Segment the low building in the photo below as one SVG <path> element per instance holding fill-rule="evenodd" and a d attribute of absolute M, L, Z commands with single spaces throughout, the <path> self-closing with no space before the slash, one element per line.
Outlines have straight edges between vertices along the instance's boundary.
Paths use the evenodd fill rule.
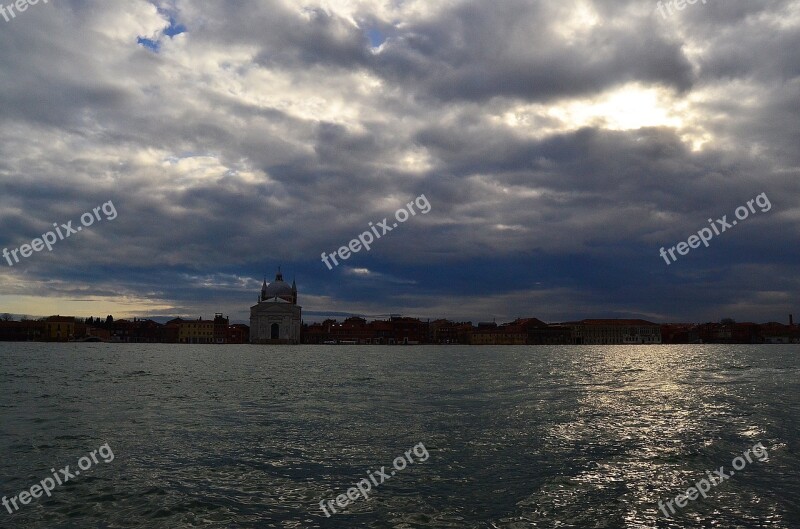
<path fill-rule="evenodd" d="M 350 317 L 340 323 L 335 320 L 328 319 L 321 323 L 310 324 L 303 327 L 302 343 L 311 344 L 324 344 L 328 343 L 360 345 L 412 345 L 430 343 L 429 324 L 418 319 L 394 316 L 387 320 L 377 320 L 370 322 L 361 317 Z"/>
<path fill-rule="evenodd" d="M 190 344 L 209 344 L 214 343 L 214 320 L 205 320 L 199 318 L 196 320 L 183 321 L 179 326 L 179 343 Z"/>
<path fill-rule="evenodd" d="M 301 332 L 301 343 L 306 344 L 323 344 L 327 339 L 327 332 L 325 323 L 334 321 L 332 320 L 327 320 L 323 323 L 303 324 Z"/>
<path fill-rule="evenodd" d="M 89 325 L 87 324 L 86 329 L 85 337 L 90 338 L 96 338 L 101 341 L 106 342 L 111 341 L 111 333 L 106 329 Z"/>
<path fill-rule="evenodd" d="M 568 327 L 557 325 L 550 325 L 536 318 L 527 318 L 523 319 L 517 319 L 509 325 L 521 328 L 525 332 L 527 345 L 565 345 L 572 344 L 572 330 Z"/>
<path fill-rule="evenodd" d="M 43 340 L 47 341 L 60 342 L 66 342 L 73 338 L 75 331 L 76 322 L 74 317 L 50 316 L 45 320 Z"/>
<path fill-rule="evenodd" d="M 45 321 L 23 320 L 21 321 L 0 321 L 0 341 L 24 342 L 35 341 L 42 341 L 45 331 Z"/>
<path fill-rule="evenodd" d="M 428 323 L 415 318 L 395 316 L 390 318 L 389 323 L 392 330 L 393 338 L 389 344 L 415 345 L 429 342 L 429 328 Z"/>
<path fill-rule="evenodd" d="M 661 324 L 662 343 L 667 344 L 696 344 L 702 342 L 697 324 L 687 323 Z"/>
<path fill-rule="evenodd" d="M 134 323 L 125 319 L 118 320 L 115 320 L 110 323 L 111 337 L 112 342 L 119 343 L 131 343 L 134 338 Z"/>
<path fill-rule="evenodd" d="M 467 322 L 455 323 L 448 320 L 441 319 L 430 323 L 429 327 L 430 333 L 431 343 L 438 344 L 470 344 L 470 338 L 474 329 L 472 322 Z"/>
<path fill-rule="evenodd" d="M 791 327 L 777 322 L 771 322 L 760 326 L 761 337 L 764 343 L 769 344 L 791 344 L 793 341 L 793 333 Z"/>
<path fill-rule="evenodd" d="M 229 318 L 224 317 L 222 313 L 216 313 L 213 321 L 214 325 L 213 334 L 213 343 L 218 344 L 223 344 L 228 343 L 229 322 Z"/>
<path fill-rule="evenodd" d="M 525 345 L 527 342 L 527 331 L 522 325 L 508 324 L 497 327 L 483 326 L 473 331 L 470 337 L 470 345 Z"/>
<path fill-rule="evenodd" d="M 373 334 L 371 343 L 375 345 L 392 345 L 397 343 L 393 325 L 390 321 L 381 320 L 377 320 L 370 323 L 370 328 Z"/>
<path fill-rule="evenodd" d="M 661 344 L 661 326 L 645 320 L 635 319 L 587 319 L 577 322 L 571 322 L 563 325 L 572 329 L 572 340 L 575 345 L 615 345 L 648 344 Z"/>
<path fill-rule="evenodd" d="M 536 318 L 521 318 L 509 323 L 498 326 L 494 323 L 479 323 L 478 328 L 472 332 L 470 343 L 476 345 L 567 345 L 572 343 L 572 331 L 569 327 L 558 325 L 550 325 Z"/>
<path fill-rule="evenodd" d="M 134 319 L 133 323 L 130 327 L 129 337 L 131 343 L 159 343 L 161 336 L 160 329 L 162 325 L 150 319 L 142 320 Z"/>
<path fill-rule="evenodd" d="M 763 342 L 761 326 L 757 324 L 749 322 L 745 322 L 737 323 L 731 320 L 723 320 L 722 322 L 716 323 L 706 323 L 697 326 L 698 335 L 702 343 L 713 344 L 757 344 Z"/>
<path fill-rule="evenodd" d="M 227 332 L 226 343 L 231 344 L 245 344 L 250 342 L 249 336 L 250 332 L 249 326 L 242 324 L 232 324 L 228 326 Z"/>
<path fill-rule="evenodd" d="M 161 343 L 180 343 L 180 329 L 181 325 L 185 320 L 180 318 L 176 318 L 169 321 L 159 329 Z"/>
<path fill-rule="evenodd" d="M 341 323 L 332 322 L 328 324 L 323 343 L 326 341 L 336 341 L 337 343 L 354 344 L 369 344 L 373 343 L 374 332 L 370 327 L 365 319 L 360 317 L 349 317 Z"/>

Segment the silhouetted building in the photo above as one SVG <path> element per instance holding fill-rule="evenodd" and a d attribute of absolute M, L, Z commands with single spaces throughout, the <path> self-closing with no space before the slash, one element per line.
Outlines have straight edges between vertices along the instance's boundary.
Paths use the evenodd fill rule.
<path fill-rule="evenodd" d="M 428 332 L 428 323 L 415 318 L 403 317 L 392 317 L 389 321 L 392 331 L 394 344 L 412 345 L 426 343 L 429 341 Z"/>
<path fill-rule="evenodd" d="M 132 343 L 159 343 L 161 338 L 160 329 L 162 325 L 152 320 L 137 320 L 135 319 L 129 329 L 129 341 Z"/>
<path fill-rule="evenodd" d="M 180 333 L 180 327 L 184 320 L 180 318 L 176 318 L 169 321 L 159 329 L 162 343 L 179 343 Z"/>
<path fill-rule="evenodd" d="M 45 320 L 43 337 L 45 341 L 66 342 L 73 338 L 76 324 L 74 317 L 51 316 Z"/>
<path fill-rule="evenodd" d="M 499 326 L 493 325 L 483 325 L 479 324 L 479 328 L 473 331 L 469 342 L 473 345 L 524 345 L 527 340 L 526 330 L 524 326 L 512 323 Z"/>
<path fill-rule="evenodd" d="M 696 344 L 701 343 L 700 333 L 697 325 L 688 323 L 661 324 L 662 343 L 667 344 Z"/>
<path fill-rule="evenodd" d="M 257 304 L 251 307 L 250 324 L 250 343 L 267 344 L 295 344 L 300 342 L 301 324 L 301 308 L 297 303 L 297 289 L 294 281 L 291 286 L 283 280 L 282 273 L 279 268 L 274 282 L 267 284 L 265 279 Z"/>
<path fill-rule="evenodd" d="M 26 342 L 31 341 L 42 341 L 45 333 L 45 321 L 22 320 L 24 321 L 0 321 L 0 341 Z"/>
<path fill-rule="evenodd" d="M 755 344 L 764 342 L 761 336 L 761 326 L 751 322 L 740 323 L 724 320 L 723 322 L 717 323 L 706 323 L 697 326 L 698 335 L 702 343 L 715 344 Z"/>
<path fill-rule="evenodd" d="M 441 319 L 430 323 L 429 327 L 431 339 L 431 343 L 438 344 L 469 344 L 471 336 L 473 332 L 473 326 L 471 322 L 454 323 L 448 320 Z"/>
<path fill-rule="evenodd" d="M 771 344 L 788 344 L 792 343 L 793 334 L 791 327 L 777 322 L 771 322 L 760 326 L 761 337 L 764 343 Z"/>
<path fill-rule="evenodd" d="M 577 345 L 656 344 L 662 343 L 660 325 L 648 321 L 637 319 L 587 319 L 577 322 L 571 322 L 563 324 L 572 330 L 573 343 Z"/>
<path fill-rule="evenodd" d="M 213 323 L 214 323 L 213 334 L 213 343 L 218 344 L 223 344 L 228 343 L 228 338 L 229 318 L 224 317 L 222 313 L 216 313 Z"/>
<path fill-rule="evenodd" d="M 227 333 L 226 343 L 231 344 L 242 344 L 249 343 L 250 339 L 249 338 L 250 330 L 249 326 L 242 324 L 233 324 L 228 326 Z"/>
<path fill-rule="evenodd" d="M 563 345 L 572 344 L 572 331 L 569 327 L 560 325 L 549 325 L 536 318 L 530 318 L 526 319 L 517 319 L 513 324 L 522 328 L 526 335 L 526 344 L 531 345 Z"/>

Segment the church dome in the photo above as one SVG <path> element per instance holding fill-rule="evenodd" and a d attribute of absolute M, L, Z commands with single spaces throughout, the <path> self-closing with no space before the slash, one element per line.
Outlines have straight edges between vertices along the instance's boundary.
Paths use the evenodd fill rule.
<path fill-rule="evenodd" d="M 283 276 L 279 268 L 274 281 L 267 285 L 266 280 L 265 280 L 261 290 L 260 300 L 263 301 L 271 300 L 277 298 L 294 303 L 296 303 L 296 289 L 294 284 L 290 285 L 283 280 Z"/>
<path fill-rule="evenodd" d="M 292 291 L 292 287 L 287 283 L 281 280 L 276 280 L 268 285 L 264 291 L 264 298 L 267 299 L 278 297 L 291 296 L 293 292 Z"/>

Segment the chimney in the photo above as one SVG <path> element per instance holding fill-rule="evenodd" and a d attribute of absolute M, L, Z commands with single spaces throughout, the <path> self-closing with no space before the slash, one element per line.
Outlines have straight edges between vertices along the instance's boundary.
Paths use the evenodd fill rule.
<path fill-rule="evenodd" d="M 793 322 L 793 316 L 791 313 L 789 316 L 789 326 L 792 327 L 793 327 L 794 323 Z"/>

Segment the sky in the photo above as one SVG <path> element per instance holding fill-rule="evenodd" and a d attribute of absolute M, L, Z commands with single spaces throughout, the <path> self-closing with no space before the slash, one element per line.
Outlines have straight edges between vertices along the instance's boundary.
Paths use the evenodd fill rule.
<path fill-rule="evenodd" d="M 706 0 L 679 9 L 649 0 L 506 0 L 499 2 L 443 0 L 239 0 L 235 1 L 53 0 L 0 20 L 0 248 L 15 250 L 65 223 L 82 229 L 40 251 L 0 260 L 0 312 L 31 316 L 210 317 L 218 311 L 246 323 L 265 276 L 271 281 L 280 265 L 286 280 L 297 282 L 304 320 L 395 314 L 476 322 L 531 317 L 553 322 L 587 318 L 642 318 L 654 321 L 784 321 L 797 312 L 800 215 L 800 3 L 788 0 Z M 422 195 L 431 207 L 330 269 L 321 260 L 384 219 Z M 683 256 L 676 245 L 714 223 L 726 216 L 729 228 Z M 745 218 L 732 225 L 737 209 L 760 196 Z M 80 216 L 110 202 L 85 228 Z M 674 247 L 674 260 L 659 253 Z"/>

